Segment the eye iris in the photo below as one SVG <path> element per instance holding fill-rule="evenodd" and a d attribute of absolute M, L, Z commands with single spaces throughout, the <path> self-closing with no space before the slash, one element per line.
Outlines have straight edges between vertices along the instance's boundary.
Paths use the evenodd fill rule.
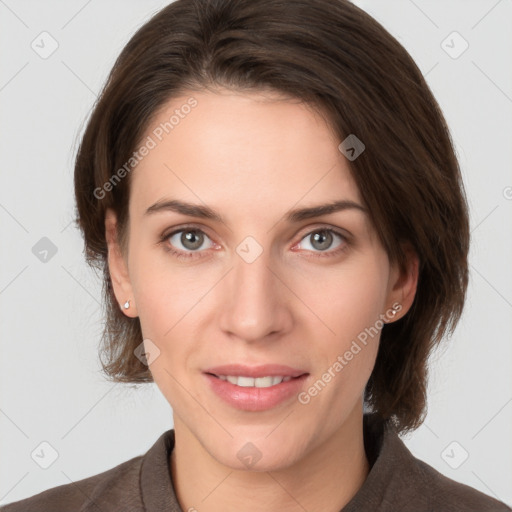
<path fill-rule="evenodd" d="M 202 234 L 198 234 L 198 232 L 189 230 L 182 233 L 181 240 L 184 246 L 192 250 L 201 247 L 203 242 L 203 238 Z M 188 242 L 192 244 L 192 246 L 187 246 Z M 194 241 L 195 238 L 195 243 Z"/>
<path fill-rule="evenodd" d="M 328 248 L 331 244 L 332 242 L 332 235 L 329 231 L 325 230 L 324 230 L 316 232 L 313 236 L 313 240 L 312 245 L 319 250 L 324 250 Z M 315 243 L 320 241 L 320 247 L 315 246 Z M 327 236 L 324 235 L 327 234 Z"/>

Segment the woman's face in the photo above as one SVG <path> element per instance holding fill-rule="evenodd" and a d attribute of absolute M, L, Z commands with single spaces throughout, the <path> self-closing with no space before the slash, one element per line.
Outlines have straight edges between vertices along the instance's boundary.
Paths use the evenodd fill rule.
<path fill-rule="evenodd" d="M 193 436 L 214 459 L 232 468 L 245 468 L 252 456 L 259 470 L 282 469 L 301 459 L 349 423 L 355 426 L 362 413 L 362 393 L 374 366 L 383 319 L 391 321 L 390 308 L 397 301 L 403 308 L 394 318 L 401 317 L 412 300 L 407 283 L 390 263 L 374 232 L 338 141 L 321 116 L 301 104 L 255 93 L 223 92 L 196 92 L 171 100 L 153 121 L 142 141 L 148 149 L 132 172 L 128 254 L 123 262 L 111 253 L 110 264 L 116 295 L 121 305 L 129 297 L 132 303 L 126 315 L 139 316 L 153 378 L 172 407 L 176 429 Z M 284 365 L 289 368 L 263 368 L 259 375 L 284 376 L 292 372 L 303 377 L 267 387 L 275 381 L 225 380 L 209 374 L 244 375 L 261 365 Z M 359 205 L 312 217 L 290 213 L 339 201 Z M 194 205 L 179 212 L 169 206 L 172 201 Z M 231 363 L 251 367 L 244 369 L 215 369 Z M 212 211 L 218 217 L 199 215 L 196 211 Z M 107 227 L 115 220 L 109 211 Z"/>

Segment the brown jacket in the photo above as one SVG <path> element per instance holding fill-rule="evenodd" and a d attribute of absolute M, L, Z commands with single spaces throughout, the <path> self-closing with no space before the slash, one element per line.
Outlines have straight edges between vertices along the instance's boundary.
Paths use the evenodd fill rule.
<path fill-rule="evenodd" d="M 370 414 L 364 416 L 364 432 L 365 448 L 371 469 L 363 485 L 352 499 L 340 512 L 455 512 L 512 511 L 507 505 L 468 486 L 449 479 L 424 462 L 414 457 L 397 434 L 389 429 L 383 430 Z M 22 500 L 0 507 L 0 512 L 182 512 L 174 492 L 169 465 L 169 457 L 174 445 L 174 429 L 162 434 L 145 455 L 135 457 L 109 470 L 73 483 L 59 486 Z"/>

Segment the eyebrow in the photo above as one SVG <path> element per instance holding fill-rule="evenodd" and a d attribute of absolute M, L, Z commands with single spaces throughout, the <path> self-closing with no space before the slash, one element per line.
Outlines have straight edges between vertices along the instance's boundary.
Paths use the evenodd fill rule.
<path fill-rule="evenodd" d="M 149 207 L 144 214 L 146 216 L 161 212 L 171 211 L 179 213 L 184 215 L 212 220 L 219 222 L 225 223 L 225 221 L 219 213 L 209 207 L 185 202 L 178 200 L 161 200 Z M 333 202 L 325 204 L 309 207 L 291 210 L 285 216 L 285 221 L 289 223 L 295 223 L 300 221 L 349 209 L 355 209 L 368 214 L 367 208 L 351 200 L 338 200 Z"/>

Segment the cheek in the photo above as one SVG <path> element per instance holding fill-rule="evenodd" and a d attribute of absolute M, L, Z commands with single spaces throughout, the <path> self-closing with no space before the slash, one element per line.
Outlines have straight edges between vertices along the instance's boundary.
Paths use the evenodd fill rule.
<path fill-rule="evenodd" d="M 373 255 L 369 257 L 354 258 L 339 266 L 335 271 L 333 267 L 300 282 L 300 295 L 307 298 L 306 303 L 321 321 L 318 328 L 323 334 L 316 336 L 316 348 L 311 355 L 317 370 L 317 376 L 322 382 L 318 383 L 317 389 L 322 389 L 323 385 L 330 388 L 329 392 L 323 394 L 317 404 L 336 408 L 358 399 L 372 371 L 377 353 L 382 323 L 379 315 L 385 311 L 385 301 L 387 289 L 387 272 L 384 260 Z M 311 314 L 311 322 L 319 322 Z"/>
<path fill-rule="evenodd" d="M 172 270 L 170 265 L 165 263 L 161 257 L 148 257 L 147 252 L 133 253 L 134 268 L 137 269 L 132 278 L 132 284 L 137 303 L 137 307 L 143 338 L 152 342 L 158 349 L 158 357 L 154 359 L 149 368 L 154 381 L 170 402 L 179 408 L 179 402 L 183 391 L 179 383 L 184 384 L 184 376 L 189 372 L 190 356 L 194 348 L 191 340 L 196 339 L 195 320 L 200 309 L 200 300 L 204 293 L 203 286 L 198 286 L 197 279 L 193 279 L 176 269 Z"/>
<path fill-rule="evenodd" d="M 299 297 L 303 297 L 306 304 L 327 329 L 323 329 L 337 345 L 342 345 L 354 338 L 365 329 L 374 325 L 380 314 L 384 312 L 387 289 L 387 277 L 386 268 L 379 255 L 370 254 L 359 258 L 355 256 L 339 265 L 317 269 L 306 278 L 296 281 L 296 287 Z"/>
<path fill-rule="evenodd" d="M 146 240 L 138 244 L 134 243 L 130 254 L 131 272 L 130 277 L 137 304 L 137 308 L 144 337 L 154 338 L 162 341 L 171 336 L 176 326 L 187 321 L 187 315 L 200 301 L 205 292 L 205 287 L 208 283 L 208 279 L 198 279 L 197 270 L 192 267 L 180 267 L 171 261 L 171 256 L 160 246 L 149 247 L 150 243 Z"/>

